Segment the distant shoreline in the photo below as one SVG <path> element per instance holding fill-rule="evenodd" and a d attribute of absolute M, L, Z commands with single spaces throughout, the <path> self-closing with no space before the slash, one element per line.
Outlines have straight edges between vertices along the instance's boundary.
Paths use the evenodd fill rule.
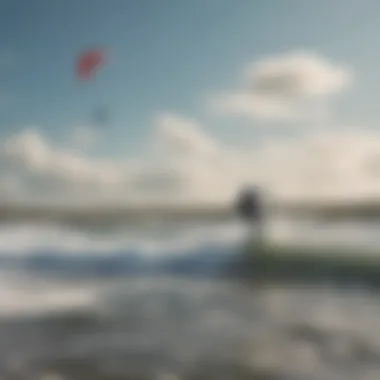
<path fill-rule="evenodd" d="M 179 205 L 121 206 L 111 205 L 89 206 L 53 206 L 18 204 L 2 204 L 0 208 L 0 223 L 30 221 L 51 221 L 74 224 L 109 223 L 135 222 L 153 219 L 158 220 L 184 221 L 199 220 L 221 221 L 233 218 L 237 216 L 235 211 L 231 205 Z M 311 216 L 327 220 L 342 219 L 362 219 L 367 220 L 380 219 L 380 201 L 361 201 L 363 202 L 328 203 L 294 203 L 271 205 L 267 210 L 271 214 L 279 212 L 291 216 L 301 217 Z"/>

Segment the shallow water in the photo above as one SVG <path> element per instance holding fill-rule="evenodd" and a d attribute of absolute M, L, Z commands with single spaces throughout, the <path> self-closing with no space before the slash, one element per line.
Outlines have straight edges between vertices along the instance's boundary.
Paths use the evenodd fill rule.
<path fill-rule="evenodd" d="M 19 312 L 12 315 L 4 315 L 0 328 L 0 367 L 3 378 L 11 378 L 16 375 L 25 378 L 38 378 L 45 373 L 56 373 L 68 379 L 158 378 L 253 379 L 362 379 L 380 376 L 380 297 L 363 289 L 340 290 L 327 287 L 284 287 L 268 286 L 255 288 L 229 281 L 202 281 L 182 280 L 163 277 L 113 281 L 101 284 L 81 283 L 71 287 L 79 297 L 64 308 L 57 305 L 51 309 L 29 310 L 28 315 Z"/>
<path fill-rule="evenodd" d="M 219 276 L 220 271 L 238 260 L 242 235 L 240 229 L 231 224 L 219 226 L 184 226 L 153 232 L 114 231 L 110 234 L 91 234 L 65 228 L 36 226 L 13 226 L 1 232 L 8 240 L 1 240 L 0 313 L 0 378 L 5 379 L 223 379 L 276 379 L 281 380 L 380 379 L 380 298 L 378 293 L 357 284 L 342 289 L 322 281 L 319 285 L 282 286 L 274 284 L 252 284 Z M 367 225 L 358 235 L 373 232 Z M 307 227 L 316 234 L 324 234 L 313 227 Z"/>

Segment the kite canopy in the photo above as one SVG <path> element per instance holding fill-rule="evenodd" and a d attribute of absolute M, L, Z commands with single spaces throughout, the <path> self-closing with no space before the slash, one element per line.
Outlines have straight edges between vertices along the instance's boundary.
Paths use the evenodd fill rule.
<path fill-rule="evenodd" d="M 105 55 L 102 49 L 94 49 L 92 50 L 87 50 L 81 53 L 78 58 L 76 62 L 76 73 L 78 78 L 82 80 L 86 80 L 90 79 L 95 72 L 105 61 Z"/>
<path fill-rule="evenodd" d="M 97 48 L 95 49 L 88 49 L 81 52 L 75 61 L 75 72 L 76 76 L 80 81 L 84 81 L 86 82 L 91 80 L 101 65 L 102 66 L 104 64 L 106 59 L 104 50 Z M 107 107 L 103 106 L 97 106 L 91 114 L 90 119 L 91 117 L 90 123 L 94 125 L 103 126 L 107 125 L 108 119 L 108 112 Z"/>

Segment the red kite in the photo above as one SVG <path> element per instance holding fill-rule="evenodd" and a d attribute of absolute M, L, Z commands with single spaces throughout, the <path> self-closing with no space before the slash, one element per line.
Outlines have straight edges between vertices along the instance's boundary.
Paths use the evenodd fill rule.
<path fill-rule="evenodd" d="M 92 75 L 105 61 L 105 55 L 103 51 L 99 49 L 95 49 L 91 50 L 88 50 L 80 54 L 76 62 L 76 73 L 78 77 L 82 80 L 86 80 L 90 79 Z"/>

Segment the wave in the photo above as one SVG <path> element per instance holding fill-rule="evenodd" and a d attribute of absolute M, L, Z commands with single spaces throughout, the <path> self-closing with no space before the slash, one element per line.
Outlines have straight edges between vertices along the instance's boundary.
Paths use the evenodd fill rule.
<path fill-rule="evenodd" d="M 205 225 L 190 225 L 186 224 L 173 226 L 162 225 L 143 229 L 126 227 L 101 232 L 80 230 L 54 225 L 22 224 L 24 225 L 9 225 L 0 229 L 0 264 L 2 269 L 19 270 L 30 273 L 40 272 L 45 274 L 50 273 L 62 276 L 106 276 L 126 274 L 132 275 L 170 272 L 192 274 L 217 272 L 221 265 L 226 265 L 226 261 L 232 260 L 236 255 L 236 250 L 242 240 L 242 232 L 241 226 L 235 224 Z"/>
<path fill-rule="evenodd" d="M 145 256 L 155 256 L 195 249 L 206 244 L 219 246 L 242 241 L 249 231 L 242 223 L 235 221 L 213 222 L 213 223 L 197 220 L 191 222 L 179 220 L 175 222 L 161 221 L 157 220 L 148 222 L 144 224 L 123 224 L 93 227 L 79 227 L 63 225 L 59 223 L 10 223 L 0 226 L 0 256 L 5 253 L 9 253 L 21 255 L 37 251 L 61 253 L 66 255 L 87 253 L 94 255 L 119 251 L 136 251 Z M 337 223 L 321 222 L 312 218 L 306 219 L 274 218 L 267 220 L 267 227 L 266 236 L 269 240 L 277 243 L 308 244 L 315 244 L 321 240 L 341 245 L 364 244 L 373 244 L 380 243 L 378 235 L 379 223 L 369 222 L 354 222 L 350 221 Z"/>
<path fill-rule="evenodd" d="M 115 227 L 96 229 L 82 229 L 54 224 L 19 223 L 3 225 L 0 229 L 0 263 L 3 267 L 21 265 L 34 269 L 40 266 L 70 269 L 75 272 L 89 268 L 106 273 L 121 270 L 134 272 L 143 267 L 152 266 L 171 262 L 173 266 L 205 265 L 209 261 L 216 265 L 220 262 L 237 256 L 246 238 L 248 232 L 243 225 L 236 222 L 207 223 L 203 222 L 179 222 L 175 223 L 157 222 L 143 225 L 122 225 Z M 268 222 L 267 239 L 278 244 L 299 244 L 310 245 L 327 244 L 331 246 L 357 246 L 358 248 L 379 246 L 378 225 L 373 223 L 356 223 L 332 224 L 320 223 L 314 220 L 294 220 L 277 218 Z"/>
<path fill-rule="evenodd" d="M 9 224 L 0 228 L 0 255 L 9 254 L 24 256 L 34 252 L 48 252 L 69 255 L 88 254 L 92 256 L 110 254 L 121 251 L 127 252 L 137 252 L 144 257 L 163 255 L 171 255 L 176 252 L 180 253 L 186 250 L 195 250 L 203 245 L 213 245 L 217 246 L 229 244 L 242 240 L 244 231 L 238 224 L 229 223 L 217 224 L 180 224 L 168 225 L 164 223 L 142 226 L 120 226 L 116 228 L 102 229 L 87 229 L 71 228 L 54 224 L 27 224 Z"/>

